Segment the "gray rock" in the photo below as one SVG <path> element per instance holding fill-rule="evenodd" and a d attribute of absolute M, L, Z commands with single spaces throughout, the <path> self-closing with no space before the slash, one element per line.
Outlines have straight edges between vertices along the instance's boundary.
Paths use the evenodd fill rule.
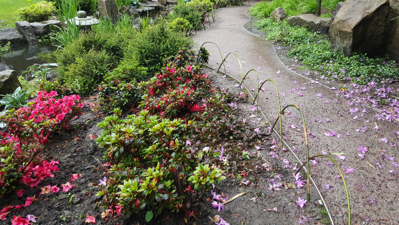
<path fill-rule="evenodd" d="M 15 90 L 16 89 L 21 86 L 20 81 L 19 83 L 18 77 L 16 71 L 12 70 L 3 70 L 5 71 L 0 71 L 0 95 L 12 94 Z"/>
<path fill-rule="evenodd" d="M 145 8 L 137 9 L 137 12 L 143 16 L 145 16 L 148 14 L 146 13 L 150 14 L 152 14 L 150 13 L 156 9 L 153 7 L 143 7 Z"/>
<path fill-rule="evenodd" d="M 84 11 L 81 10 L 77 12 L 77 17 L 80 18 L 85 18 L 87 15 L 88 14 Z"/>
<path fill-rule="evenodd" d="M 331 24 L 333 22 L 336 15 L 341 8 L 344 3 L 345 2 L 338 2 L 338 3 L 335 9 L 332 14 L 331 20 Z"/>
<path fill-rule="evenodd" d="M 162 4 L 158 2 L 146 1 L 148 2 L 142 3 L 141 4 L 142 6 L 147 7 L 153 7 L 156 11 L 157 9 L 157 11 L 165 8 L 166 7 Z"/>
<path fill-rule="evenodd" d="M 41 37 L 50 33 L 50 29 L 52 25 L 53 26 L 61 27 L 61 22 L 58 20 L 47 20 L 49 21 L 37 22 L 30 23 L 31 27 L 34 29 L 35 35 Z"/>
<path fill-rule="evenodd" d="M 6 28 L 0 30 L 0 44 L 3 45 L 8 43 L 9 42 L 13 45 L 22 44 L 26 43 L 26 41 L 23 36 L 19 33 L 17 29 L 13 28 Z"/>
<path fill-rule="evenodd" d="M 126 14 L 130 16 L 134 16 L 139 15 L 139 13 L 137 9 L 138 8 L 132 7 L 134 6 L 129 6 L 127 12 L 126 10 Z"/>
<path fill-rule="evenodd" d="M 167 4 L 177 5 L 177 0 L 166 0 Z M 162 2 L 161 1 L 161 3 L 162 3 Z"/>
<path fill-rule="evenodd" d="M 386 42 L 387 42 L 384 53 L 387 53 L 390 57 L 390 58 L 395 60 L 399 63 L 399 1 L 395 0 L 390 0 L 390 8 L 391 8 L 388 19 L 388 22 L 386 26 Z"/>
<path fill-rule="evenodd" d="M 115 0 L 98 0 L 99 14 L 100 17 L 107 18 L 111 18 L 112 22 L 115 23 L 117 22 L 118 18 L 118 9 Z"/>
<path fill-rule="evenodd" d="M 283 8 L 279 7 L 275 9 L 272 13 L 272 17 L 275 22 L 284 20 L 287 16 L 287 14 L 285 10 Z"/>
<path fill-rule="evenodd" d="M 167 4 L 167 0 L 158 0 L 159 3 L 166 6 Z"/>
<path fill-rule="evenodd" d="M 142 29 L 141 28 L 141 23 L 140 18 L 136 18 L 132 21 L 133 25 L 133 29 L 134 28 L 138 30 Z"/>
<path fill-rule="evenodd" d="M 290 17 L 287 19 L 290 25 L 293 26 L 302 26 L 307 28 L 312 31 L 316 32 L 320 32 L 322 34 L 327 34 L 328 32 L 329 27 L 330 23 L 330 18 L 326 18 L 318 17 L 313 14 L 305 14 L 301 15 L 295 16 Z"/>
<path fill-rule="evenodd" d="M 338 12 L 333 22 L 330 27 L 331 45 L 331 49 L 335 51 L 343 51 L 346 56 L 350 56 L 352 52 L 366 53 L 370 56 L 378 55 L 384 44 L 384 36 L 389 13 L 390 9 L 389 4 L 389 0 L 375 0 L 371 1 L 365 0 L 347 0 Z"/>
<path fill-rule="evenodd" d="M 119 10 L 120 13 L 123 14 L 129 9 L 129 6 L 122 6 Z"/>
<path fill-rule="evenodd" d="M 30 24 L 29 22 L 25 21 L 17 21 L 16 23 L 16 27 L 18 31 L 19 31 L 29 44 L 34 44 L 39 42 L 35 34 L 35 30 L 33 28 Z"/>

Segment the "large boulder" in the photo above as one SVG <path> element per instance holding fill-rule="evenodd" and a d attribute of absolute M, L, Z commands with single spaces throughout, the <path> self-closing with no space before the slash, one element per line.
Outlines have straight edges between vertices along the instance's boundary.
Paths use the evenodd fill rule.
<path fill-rule="evenodd" d="M 336 15 L 341 8 L 343 6 L 344 2 L 338 2 L 336 6 L 336 7 L 332 13 L 331 22 L 331 23 L 333 22 Z"/>
<path fill-rule="evenodd" d="M 53 26 L 61 27 L 61 22 L 58 20 L 47 20 L 49 21 L 37 22 L 30 23 L 31 26 L 34 30 L 34 32 L 36 35 L 41 37 L 50 33 L 50 27 Z"/>
<path fill-rule="evenodd" d="M 99 14 L 100 17 L 106 18 L 110 18 L 113 23 L 116 23 L 118 20 L 118 9 L 115 0 L 98 0 Z"/>
<path fill-rule="evenodd" d="M 0 95 L 11 94 L 19 87 L 21 86 L 21 85 L 18 79 L 17 73 L 13 70 L 3 70 L 5 71 L 0 71 Z"/>
<path fill-rule="evenodd" d="M 388 17 L 388 22 L 386 28 L 387 33 L 386 34 L 386 38 L 387 44 L 385 50 L 386 48 L 386 52 L 390 57 L 390 58 L 395 60 L 399 63 L 399 1 L 395 0 L 390 0 L 390 5 L 391 9 L 390 13 Z"/>
<path fill-rule="evenodd" d="M 13 28 L 6 28 L 0 30 L 0 45 L 3 45 L 8 43 L 9 42 L 13 45 L 23 44 L 27 42 L 26 41 L 23 36 L 19 33 L 17 29 Z"/>
<path fill-rule="evenodd" d="M 17 21 L 16 23 L 16 27 L 18 31 L 19 31 L 29 44 L 35 44 L 39 42 L 35 34 L 35 30 L 33 28 L 30 24 L 29 22 L 25 21 Z"/>
<path fill-rule="evenodd" d="M 338 12 L 333 22 L 330 27 L 331 45 L 331 49 L 335 51 L 343 50 L 344 54 L 348 56 L 353 52 L 366 53 L 370 56 L 380 53 L 381 48 L 384 44 L 384 36 L 390 10 L 389 4 L 389 0 L 346 0 L 342 7 Z"/>
<path fill-rule="evenodd" d="M 320 32 L 322 34 L 327 34 L 329 29 L 330 22 L 331 18 L 326 18 L 318 17 L 313 14 L 302 14 L 304 15 L 293 16 L 288 18 L 288 23 L 292 26 L 300 26 L 305 27 L 312 31 L 316 32 Z"/>
<path fill-rule="evenodd" d="M 279 7 L 275 9 L 272 13 L 272 17 L 275 22 L 284 20 L 287 16 L 287 14 L 285 10 L 283 8 Z"/>

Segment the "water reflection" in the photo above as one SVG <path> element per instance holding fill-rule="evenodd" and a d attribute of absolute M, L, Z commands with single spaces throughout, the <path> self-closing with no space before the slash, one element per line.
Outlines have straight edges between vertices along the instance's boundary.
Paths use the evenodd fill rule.
<path fill-rule="evenodd" d="M 10 69 L 12 69 L 16 71 L 18 75 L 22 75 L 22 71 L 26 71 L 29 66 L 31 66 L 36 63 L 40 64 L 52 62 L 55 62 L 55 59 L 50 59 L 48 58 L 44 59 L 41 57 L 39 57 L 39 53 L 49 53 L 55 51 L 57 47 L 49 43 L 41 43 L 34 45 L 23 45 L 15 46 L 11 47 L 11 52 L 3 55 L 0 59 L 0 71 Z"/>

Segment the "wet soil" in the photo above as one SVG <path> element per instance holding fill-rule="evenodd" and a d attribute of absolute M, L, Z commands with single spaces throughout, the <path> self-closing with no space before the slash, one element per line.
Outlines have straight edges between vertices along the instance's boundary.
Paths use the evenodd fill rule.
<path fill-rule="evenodd" d="M 250 150 L 253 154 L 252 158 L 238 163 L 247 169 L 247 175 L 240 180 L 237 179 L 238 174 L 230 176 L 217 187 L 214 191 L 219 194 L 223 194 L 231 198 L 239 193 L 248 192 L 242 196 L 225 205 L 225 210 L 219 212 L 211 207 L 211 196 L 210 191 L 205 198 L 199 199 L 192 207 L 196 212 L 195 217 L 190 217 L 184 213 L 177 213 L 165 212 L 148 223 L 144 219 L 144 214 L 121 217 L 110 217 L 102 218 L 101 214 L 104 210 L 101 204 L 101 198 L 95 194 L 101 189 L 98 181 L 107 173 L 106 161 L 102 160 L 103 150 L 96 145 L 95 137 L 101 134 L 101 129 L 95 126 L 104 119 L 104 115 L 92 113 L 97 103 L 97 97 L 93 96 L 84 99 L 90 106 L 85 107 L 84 114 L 72 122 L 72 128 L 68 131 L 52 136 L 46 147 L 45 155 L 47 160 L 54 159 L 59 162 L 59 171 L 54 173 L 55 177 L 46 179 L 36 188 L 27 189 L 21 198 L 14 193 L 4 197 L 0 202 L 0 208 L 10 205 L 19 205 L 24 204 L 27 197 L 36 196 L 37 200 L 29 206 L 18 210 L 13 208 L 5 221 L 0 221 L 0 225 L 11 224 L 10 219 L 15 215 L 25 217 L 29 215 L 34 215 L 38 224 L 48 225 L 63 224 L 71 224 L 78 225 L 83 224 L 87 215 L 93 215 L 96 219 L 96 224 L 165 224 L 214 224 L 213 217 L 218 215 L 231 224 L 297 224 L 299 217 L 304 216 L 316 224 L 327 220 L 320 211 L 322 208 L 316 200 L 307 205 L 307 211 L 300 209 L 296 203 L 298 197 L 304 197 L 306 192 L 304 188 L 300 189 L 292 188 L 292 176 L 293 170 L 285 167 L 281 161 L 271 158 L 268 154 L 272 145 L 272 136 L 259 141 L 261 156 L 257 158 L 255 149 Z M 240 94 L 232 79 L 226 78 L 212 70 L 206 70 L 205 73 L 210 74 L 213 84 L 221 88 L 229 89 L 236 94 Z M 42 186 L 55 185 L 59 186 L 71 180 L 71 174 L 82 174 L 80 178 L 72 182 L 74 188 L 65 193 L 61 191 L 53 194 L 40 194 Z M 250 110 L 251 105 L 246 101 L 238 104 L 238 111 L 251 125 L 254 129 L 258 127 L 265 128 L 264 123 L 260 123 Z M 270 178 L 283 184 L 281 190 L 269 190 Z M 265 163 L 269 166 L 267 170 L 261 165 Z M 242 183 L 250 181 L 247 185 Z M 277 174 L 283 175 L 277 178 Z"/>

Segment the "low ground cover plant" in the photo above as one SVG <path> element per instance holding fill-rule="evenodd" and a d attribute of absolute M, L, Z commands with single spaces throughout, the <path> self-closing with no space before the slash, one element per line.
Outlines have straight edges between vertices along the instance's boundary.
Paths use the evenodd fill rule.
<path fill-rule="evenodd" d="M 30 5 L 30 6 L 19 9 L 15 12 L 22 20 L 25 20 L 29 22 L 38 22 L 46 20 L 54 13 L 56 9 L 52 2 L 42 1 L 41 2 L 34 4 Z"/>
<path fill-rule="evenodd" d="M 314 0 L 307 0 L 303 1 L 297 0 L 274 0 L 272 1 L 262 1 L 258 3 L 252 8 L 249 11 L 252 16 L 259 18 L 263 18 L 271 16 L 271 14 L 277 7 L 281 7 L 287 12 L 287 16 L 292 16 L 307 13 L 317 13 L 318 1 Z M 322 0 L 322 7 L 329 11 L 333 11 L 340 0 Z"/>
<path fill-rule="evenodd" d="M 7 131 L 1 133 L 0 154 L 1 158 L 0 167 L 0 196 L 16 190 L 20 185 L 20 183 L 34 187 L 38 185 L 44 178 L 53 176 L 51 172 L 57 170 L 55 165 L 44 160 L 40 154 L 48 140 L 51 133 L 63 131 L 70 128 L 70 120 L 75 116 L 79 114 L 80 110 L 83 106 L 79 101 L 80 97 L 76 95 L 66 96 L 61 99 L 55 99 L 57 92 L 48 92 L 38 92 L 37 98 L 28 103 L 28 106 L 17 109 L 9 110 L 8 114 L 1 119 L 7 124 Z"/>
<path fill-rule="evenodd" d="M 267 39 L 274 41 L 281 44 L 290 46 L 289 56 L 293 57 L 312 69 L 320 72 L 320 75 L 331 79 L 348 80 L 355 83 L 362 84 L 366 84 L 372 81 L 378 82 L 391 82 L 397 79 L 396 75 L 399 71 L 394 61 L 387 58 L 371 58 L 363 54 L 354 54 L 349 57 L 345 57 L 342 52 L 333 52 L 330 48 L 330 43 L 327 37 L 310 31 L 302 27 L 292 27 L 285 21 L 275 23 L 271 18 L 266 18 L 256 22 L 256 27 L 265 32 Z"/>

